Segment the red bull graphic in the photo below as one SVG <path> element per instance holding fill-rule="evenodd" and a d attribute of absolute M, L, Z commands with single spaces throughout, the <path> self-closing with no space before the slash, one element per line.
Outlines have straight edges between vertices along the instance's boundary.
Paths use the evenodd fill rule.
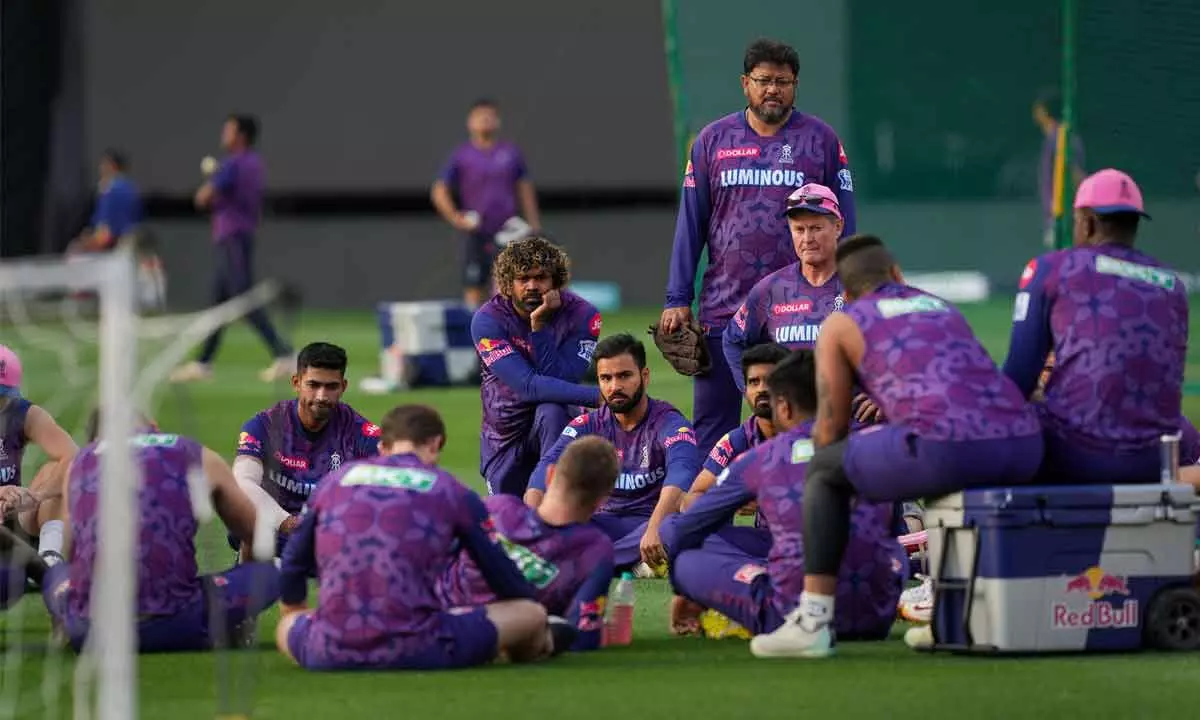
<path fill-rule="evenodd" d="M 1077 576 L 1067 578 L 1064 590 L 1068 597 L 1083 595 L 1089 601 L 1081 608 L 1077 602 L 1056 602 L 1052 607 L 1052 627 L 1056 629 L 1117 629 L 1138 627 L 1140 622 L 1139 603 L 1135 598 L 1122 601 L 1119 607 L 1104 598 L 1113 597 L 1126 597 L 1131 595 L 1126 577 L 1114 575 L 1097 566 L 1092 566 Z"/>

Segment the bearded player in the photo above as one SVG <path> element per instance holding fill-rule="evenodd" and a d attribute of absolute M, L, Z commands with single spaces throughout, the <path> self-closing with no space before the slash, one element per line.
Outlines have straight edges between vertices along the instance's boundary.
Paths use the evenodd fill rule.
<path fill-rule="evenodd" d="M 814 453 L 810 432 L 816 408 L 815 362 L 811 350 L 798 350 L 777 365 L 768 378 L 771 406 L 778 435 L 748 451 L 720 475 L 716 485 L 687 511 L 665 522 L 662 534 L 670 551 L 671 581 L 676 592 L 686 600 L 673 603 L 672 624 L 677 632 L 694 632 L 702 609 L 713 609 L 754 634 L 773 631 L 796 606 L 804 575 L 804 519 L 800 511 L 805 493 L 806 464 Z M 888 502 L 858 502 L 850 517 L 850 540 L 837 574 L 836 594 L 843 605 L 835 624 L 838 639 L 882 639 L 888 637 L 907 572 L 904 551 L 892 535 L 895 507 Z M 770 549 L 765 564 L 759 556 L 742 552 L 727 542 L 728 524 L 739 508 L 755 499 L 771 535 Z"/>
<path fill-rule="evenodd" d="M 1045 432 L 1045 458 L 1039 480 L 1048 483 L 1087 483 L 1108 484 L 1158 482 L 1160 475 L 1160 436 L 1179 430 L 1189 322 L 1188 292 L 1175 272 L 1134 246 L 1140 219 L 1146 216 L 1141 192 L 1131 177 L 1115 169 L 1104 169 L 1083 180 L 1074 200 L 1074 247 L 1040 256 L 1029 263 L 1022 275 L 1016 301 L 1011 342 L 1004 370 L 1028 398 L 1033 395 L 1049 353 L 1055 358 L 1037 409 Z"/>
<path fill-rule="evenodd" d="M 214 511 L 234 536 L 248 543 L 253 538 L 256 508 L 238 486 L 229 465 L 216 453 L 187 437 L 157 431 L 147 420 L 130 440 L 141 479 L 138 495 L 137 628 L 139 652 L 197 651 L 245 641 L 254 617 L 278 599 L 279 574 L 272 563 L 245 563 L 223 573 L 200 575 L 197 570 L 195 537 L 199 529 L 189 479 L 201 467 Z M 89 421 L 88 440 L 70 467 L 66 490 L 69 522 L 68 561 L 47 570 L 43 594 L 57 626 L 64 629 L 72 647 L 79 652 L 91 625 L 90 604 L 98 550 L 97 530 L 101 468 L 99 411 L 94 411 Z"/>
<path fill-rule="evenodd" d="M 8 347 L 0 345 L 0 512 L 4 526 L 14 530 L 18 539 L 36 542 L 38 553 L 50 566 L 61 561 L 64 535 L 62 488 L 67 468 L 78 450 L 75 442 L 47 411 L 21 396 L 23 369 L 19 357 Z M 0 608 L 6 608 L 25 594 L 26 584 L 21 562 L 6 569 L 0 576 Z M 47 461 L 33 479 L 28 489 L 22 487 L 21 468 L 25 450 L 31 443 L 46 453 Z"/>
<path fill-rule="evenodd" d="M 567 406 L 595 407 L 600 403 L 597 388 L 579 384 L 589 365 L 601 327 L 601 316 L 593 305 L 565 288 L 569 278 L 569 259 L 563 250 L 542 237 L 536 236 L 510 243 L 496 259 L 495 274 L 499 292 L 475 312 L 470 330 L 482 364 L 482 420 L 480 470 L 490 494 L 522 495 L 540 458 L 552 445 L 575 411 Z"/>
<path fill-rule="evenodd" d="M 617 570 L 636 565 L 640 559 L 653 569 L 666 562 L 666 554 L 657 529 L 665 518 L 677 511 L 699 468 L 694 431 L 682 413 L 668 403 L 650 398 L 646 393 L 649 378 L 644 345 L 627 333 L 606 337 L 595 347 L 596 371 L 604 404 L 599 410 L 576 417 L 546 454 L 532 477 L 525 498 L 530 507 L 539 507 L 552 478 L 551 471 L 567 447 L 580 436 L 599 435 L 615 445 L 622 469 L 608 500 L 591 521 L 603 530 L 615 543 Z"/>
<path fill-rule="evenodd" d="M 671 259 L 665 306 L 658 327 L 667 334 L 693 322 L 691 312 L 700 255 L 707 246 L 709 264 L 701 282 L 698 323 L 703 331 L 712 365 L 708 373 L 697 377 L 694 386 L 694 413 L 700 451 L 706 455 L 722 434 L 740 422 L 740 394 L 722 351 L 722 333 L 751 289 L 761 278 L 794 262 L 795 255 L 784 215 L 787 197 L 802 186 L 814 182 L 835 189 L 845 234 L 855 232 L 853 184 L 845 153 L 836 133 L 822 120 L 793 108 L 800 60 L 794 48 L 765 38 L 750 45 L 745 53 L 741 83 L 748 107 L 707 125 L 695 139 L 686 170 Z"/>
<path fill-rule="evenodd" d="M 571 649 L 578 652 L 600 647 L 606 595 L 614 573 L 613 544 L 607 535 L 589 522 L 612 490 L 620 469 L 614 446 L 599 436 L 588 436 L 569 444 L 556 464 L 544 499 L 534 510 L 512 495 L 496 495 L 485 501 L 503 548 L 536 590 L 536 598 L 551 615 L 563 617 L 578 633 Z M 447 575 L 439 593 L 446 606 L 483 605 L 498 599 L 469 553 L 461 551 Z"/>
<path fill-rule="evenodd" d="M 242 426 L 232 471 L 241 487 L 277 533 L 275 554 L 281 553 L 287 534 L 296 527 L 305 504 L 320 478 L 351 461 L 377 455 L 380 430 L 340 399 L 347 387 L 346 372 L 348 361 L 344 348 L 318 341 L 304 347 L 298 355 L 296 372 L 291 379 L 297 398 L 278 403 L 254 416 Z M 250 547 L 240 547 L 242 557 L 250 557 Z M 238 547 L 230 537 L 231 546 Z"/>
<path fill-rule="evenodd" d="M 776 631 L 754 637 L 750 648 L 756 657 L 825 657 L 833 653 L 833 626 L 839 573 L 850 537 L 853 502 L 893 502 L 946 494 L 972 487 L 998 487 L 1026 483 L 1033 479 L 1042 458 L 1043 444 L 1038 418 L 1014 383 L 1000 372 L 961 314 L 946 301 L 905 284 L 892 255 L 877 237 L 862 236 L 844 240 L 837 252 L 838 269 L 849 303 L 844 312 L 832 314 L 823 325 L 816 348 L 818 409 L 813 431 L 814 455 L 808 463 L 803 502 L 805 578 L 798 604 Z M 890 421 L 851 433 L 853 386 L 859 381 Z"/>
<path fill-rule="evenodd" d="M 382 419 L 381 457 L 349 464 L 326 477 L 315 492 L 305 517 L 287 546 L 283 559 L 281 613 L 275 637 L 280 651 L 308 670 L 367 669 L 449 669 L 485 664 L 501 656 L 516 662 L 537 660 L 570 646 L 574 633 L 564 622 L 548 626 L 546 610 L 532 599 L 536 592 L 509 558 L 481 499 L 448 473 L 435 467 L 447 437 L 441 416 L 431 408 L 413 405 L 396 407 Z M 446 571 L 461 550 L 470 554 L 498 601 L 483 605 L 447 608 L 436 593 Z M 308 576 L 320 577 L 319 604 L 313 611 L 306 604 Z"/>

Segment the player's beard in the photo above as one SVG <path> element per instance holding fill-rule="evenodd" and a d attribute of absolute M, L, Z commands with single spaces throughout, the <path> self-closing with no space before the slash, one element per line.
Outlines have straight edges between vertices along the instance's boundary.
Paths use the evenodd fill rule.
<path fill-rule="evenodd" d="M 543 295 L 539 292 L 531 292 L 522 296 L 521 303 L 526 311 L 531 313 L 543 304 Z"/>
<path fill-rule="evenodd" d="M 768 107 L 766 98 L 762 103 L 750 106 L 751 112 L 763 122 L 769 125 L 776 125 L 780 124 L 789 111 L 790 107 L 784 102 L 782 98 L 769 98 L 778 104 L 774 107 Z"/>
<path fill-rule="evenodd" d="M 754 417 L 771 420 L 772 416 L 772 410 L 769 396 L 766 392 L 757 395 L 752 406 L 752 413 Z"/>
<path fill-rule="evenodd" d="M 633 393 L 631 396 L 613 395 L 605 398 L 605 403 L 613 413 L 620 414 L 625 414 L 631 412 L 638 404 L 644 395 L 644 384 L 639 384 L 638 388 Z"/>
<path fill-rule="evenodd" d="M 334 403 L 323 403 L 316 401 L 312 401 L 307 404 L 308 412 L 313 421 L 323 426 L 330 418 L 334 407 Z"/>

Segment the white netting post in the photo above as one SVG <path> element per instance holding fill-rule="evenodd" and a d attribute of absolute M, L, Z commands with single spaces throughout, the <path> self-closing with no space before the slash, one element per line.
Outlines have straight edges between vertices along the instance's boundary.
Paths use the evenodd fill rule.
<path fill-rule="evenodd" d="M 135 471 L 129 439 L 135 426 L 134 389 L 138 338 L 135 298 L 136 277 L 133 253 L 123 249 L 95 260 L 95 267 L 99 304 L 99 392 L 102 441 L 106 449 L 102 457 L 97 536 L 98 544 L 91 610 L 90 646 L 98 683 L 98 719 L 103 720 L 124 720 L 136 717 L 136 673 L 137 651 L 135 622 L 136 602 L 137 523 L 130 520 L 136 509 L 140 474 Z"/>

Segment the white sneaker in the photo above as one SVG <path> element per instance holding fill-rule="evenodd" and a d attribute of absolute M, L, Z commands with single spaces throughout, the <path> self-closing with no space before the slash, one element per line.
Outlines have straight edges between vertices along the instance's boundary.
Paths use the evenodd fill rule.
<path fill-rule="evenodd" d="M 259 373 L 260 379 L 264 382 L 270 383 L 279 380 L 291 378 L 295 370 L 295 359 L 291 357 L 277 358 L 270 366 Z"/>
<path fill-rule="evenodd" d="M 212 378 L 212 371 L 210 366 L 196 361 L 191 361 L 178 367 L 170 374 L 169 379 L 171 383 L 184 383 L 204 380 L 208 380 Z"/>
<path fill-rule="evenodd" d="M 929 576 L 917 575 L 922 584 L 907 589 L 901 594 L 898 604 L 898 610 L 900 617 L 912 623 L 927 624 L 931 622 L 932 613 L 934 605 L 933 581 Z"/>
<path fill-rule="evenodd" d="M 783 624 L 773 632 L 756 635 L 751 639 L 750 648 L 753 655 L 758 658 L 824 658 L 834 655 L 833 637 L 828 624 L 821 625 L 816 631 L 809 631 L 803 628 L 800 622 L 800 609 L 796 608 L 786 617 Z"/>
<path fill-rule="evenodd" d="M 916 650 L 924 650 L 931 649 L 934 643 L 933 633 L 930 625 L 922 625 L 909 628 L 904 635 L 904 642 L 910 648 Z"/>

